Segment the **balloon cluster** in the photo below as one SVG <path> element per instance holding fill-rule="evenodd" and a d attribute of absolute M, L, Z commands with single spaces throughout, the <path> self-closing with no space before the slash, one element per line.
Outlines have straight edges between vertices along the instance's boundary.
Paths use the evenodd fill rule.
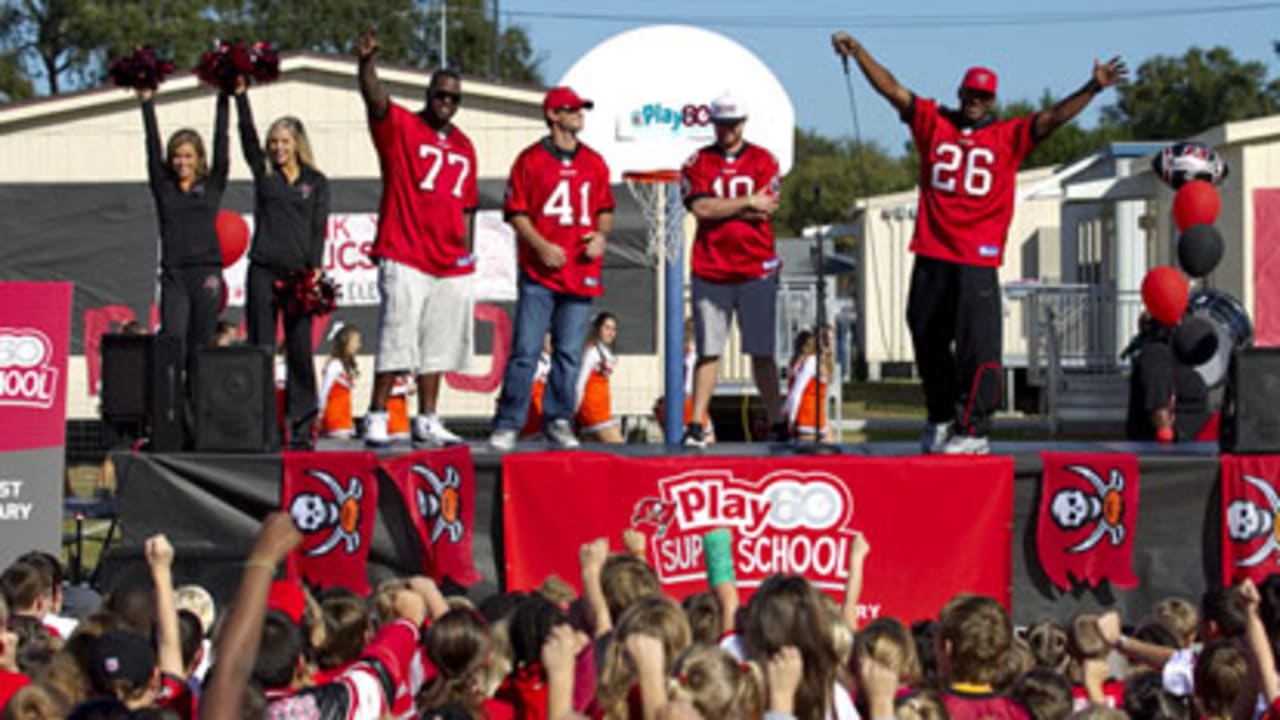
<path fill-rule="evenodd" d="M 240 42 L 221 41 L 215 49 L 203 53 L 194 71 L 201 82 L 227 91 L 234 89 L 237 80 L 242 77 L 259 84 L 273 81 L 279 77 L 279 54 L 270 43 L 256 42 L 248 46 Z"/>
<path fill-rule="evenodd" d="M 112 83 L 116 86 L 131 89 L 146 89 L 153 90 L 176 70 L 174 64 L 170 61 L 159 57 L 154 49 L 149 46 L 138 46 L 128 55 L 110 61 L 107 74 Z"/>
<path fill-rule="evenodd" d="M 1182 362 L 1196 366 L 1211 362 L 1219 352 L 1219 334 L 1210 315 L 1188 313 L 1188 302 L 1192 294 L 1188 278 L 1203 278 L 1212 272 L 1222 259 L 1224 248 L 1223 238 L 1214 225 L 1221 209 L 1221 202 L 1216 185 L 1228 175 L 1228 168 L 1217 152 L 1199 143 L 1183 142 L 1167 147 L 1153 158 L 1153 169 L 1175 192 L 1172 211 L 1178 231 L 1177 253 L 1179 269 L 1171 266 L 1157 267 L 1148 272 L 1143 281 L 1141 291 L 1145 308 L 1151 317 L 1174 330 L 1173 349 Z"/>

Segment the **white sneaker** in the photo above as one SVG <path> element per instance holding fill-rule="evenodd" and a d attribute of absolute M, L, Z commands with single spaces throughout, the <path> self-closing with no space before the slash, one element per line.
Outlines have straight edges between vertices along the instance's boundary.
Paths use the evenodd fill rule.
<path fill-rule="evenodd" d="M 554 447 L 565 449 L 579 448 L 580 444 L 574 433 L 569 421 L 565 419 L 557 419 L 546 426 L 544 430 L 548 443 Z"/>
<path fill-rule="evenodd" d="M 953 428 L 952 420 L 940 423 L 927 423 L 923 431 L 921 439 L 921 450 L 923 454 L 939 453 L 952 436 Z"/>
<path fill-rule="evenodd" d="M 365 445 L 374 448 L 384 448 L 390 445 L 391 439 L 388 433 L 388 413 L 384 411 L 369 411 L 366 416 Z"/>
<path fill-rule="evenodd" d="M 445 427 L 437 415 L 433 414 L 428 416 L 419 414 L 414 419 L 412 429 L 412 439 L 416 443 L 437 447 L 464 443 L 463 439 Z"/>
<path fill-rule="evenodd" d="M 514 449 L 517 441 L 517 431 L 509 429 L 495 429 L 490 436 L 488 443 L 492 449 L 502 452 L 506 452 Z"/>
<path fill-rule="evenodd" d="M 985 455 L 990 452 L 989 443 L 987 436 L 977 436 L 957 435 L 951 437 L 941 449 L 942 454 L 957 455 L 963 454 L 974 455 Z"/>

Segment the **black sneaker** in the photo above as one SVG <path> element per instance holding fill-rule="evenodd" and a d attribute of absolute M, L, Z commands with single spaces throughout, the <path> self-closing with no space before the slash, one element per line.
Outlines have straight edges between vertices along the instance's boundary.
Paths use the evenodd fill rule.
<path fill-rule="evenodd" d="M 703 425 L 700 423 L 690 423 L 686 427 L 681 440 L 681 444 L 686 447 L 705 448 L 707 444 Z"/>
<path fill-rule="evenodd" d="M 779 422 L 771 425 L 768 437 L 769 442 L 783 443 L 788 442 L 792 439 L 787 423 Z"/>

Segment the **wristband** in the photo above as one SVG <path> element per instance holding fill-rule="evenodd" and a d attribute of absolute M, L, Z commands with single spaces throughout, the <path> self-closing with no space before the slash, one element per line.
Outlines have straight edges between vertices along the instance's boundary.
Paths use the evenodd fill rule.
<path fill-rule="evenodd" d="M 1091 79 L 1086 85 L 1086 89 L 1092 93 L 1097 94 L 1103 90 L 1103 86 L 1095 79 Z"/>
<path fill-rule="evenodd" d="M 274 573 L 276 569 L 276 564 L 266 560 L 251 558 L 244 562 L 243 566 L 247 569 L 258 568 L 267 570 L 270 572 Z"/>
<path fill-rule="evenodd" d="M 734 562 L 732 548 L 732 534 L 728 529 L 722 528 L 706 533 L 703 538 L 704 562 L 707 574 L 708 585 L 713 588 L 717 585 L 724 582 L 735 583 Z"/>
<path fill-rule="evenodd" d="M 1116 643 L 1116 648 L 1123 650 L 1128 642 L 1129 638 L 1122 634 L 1118 636 Z"/>

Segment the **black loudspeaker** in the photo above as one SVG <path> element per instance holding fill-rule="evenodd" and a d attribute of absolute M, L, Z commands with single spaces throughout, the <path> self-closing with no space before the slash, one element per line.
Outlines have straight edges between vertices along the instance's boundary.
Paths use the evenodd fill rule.
<path fill-rule="evenodd" d="M 183 356 L 181 340 L 170 336 L 109 334 L 103 336 L 101 347 L 101 399 L 103 420 L 115 426 L 131 425 L 150 439 L 149 449 L 157 451 L 181 451 L 184 442 L 183 385 Z"/>
<path fill-rule="evenodd" d="M 1229 367 L 1220 426 L 1220 447 L 1223 452 L 1241 454 L 1267 454 L 1280 453 L 1280 348 L 1245 348 L 1234 351 Z"/>
<path fill-rule="evenodd" d="M 272 452 L 278 449 L 279 442 L 276 430 L 272 355 L 266 348 L 254 346 L 203 349 L 197 355 L 195 375 L 196 450 L 222 452 Z"/>

